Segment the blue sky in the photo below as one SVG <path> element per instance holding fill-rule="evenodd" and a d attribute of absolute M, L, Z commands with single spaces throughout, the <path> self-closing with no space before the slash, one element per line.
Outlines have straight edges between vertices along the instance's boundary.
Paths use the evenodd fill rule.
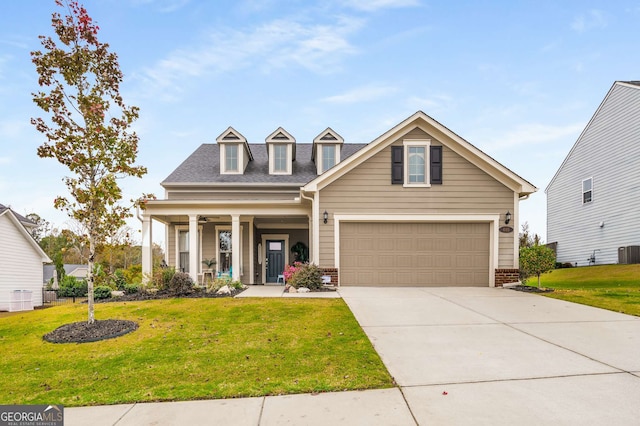
<path fill-rule="evenodd" d="M 422 110 L 538 187 L 540 191 L 521 204 L 521 220 L 546 239 L 546 200 L 543 190 L 615 80 L 640 80 L 640 56 L 637 52 L 640 1 L 447 1 L 401 0 L 283 1 L 267 0 L 201 1 L 193 0 L 108 0 L 83 2 L 100 27 L 99 38 L 118 54 L 125 80 L 121 89 L 126 104 L 139 106 L 141 117 L 134 126 L 141 139 L 139 162 L 150 170 L 144 178 L 121 181 L 127 200 L 149 191 L 162 197 L 161 181 L 202 143 L 211 142 L 230 125 L 258 144 L 281 125 L 300 142 L 309 142 L 329 125 L 349 143 L 369 142 L 416 111 Z M 31 100 L 31 93 L 38 90 L 37 77 L 28 52 L 40 48 L 38 34 L 50 34 L 50 14 L 57 9 L 53 0 L 5 1 L 0 19 L 0 203 L 11 205 L 19 213 L 35 212 L 61 228 L 68 219 L 52 207 L 54 196 L 66 193 L 62 179 L 66 172 L 55 160 L 38 158 L 35 151 L 44 139 L 29 123 L 31 117 L 42 115 Z"/>

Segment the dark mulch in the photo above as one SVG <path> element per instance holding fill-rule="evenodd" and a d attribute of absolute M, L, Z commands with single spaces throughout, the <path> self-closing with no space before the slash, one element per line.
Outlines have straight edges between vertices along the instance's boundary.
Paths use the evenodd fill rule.
<path fill-rule="evenodd" d="M 508 288 L 510 289 L 524 292 L 535 293 L 549 293 L 554 291 L 554 289 L 550 288 L 540 288 L 531 286 L 521 285 L 518 285 L 514 286 Z"/>
<path fill-rule="evenodd" d="M 243 292 L 246 289 L 232 289 L 230 294 L 224 294 L 208 293 L 204 291 L 194 291 L 190 293 L 178 295 L 167 291 L 149 292 L 140 292 L 106 299 L 96 300 L 96 303 L 118 302 L 127 301 L 139 301 L 152 300 L 176 298 L 176 297 L 183 298 L 220 298 L 233 297 Z"/>
<path fill-rule="evenodd" d="M 127 320 L 118 320 L 111 319 L 107 320 L 96 320 L 92 325 L 85 321 L 66 324 L 43 336 L 44 340 L 54 343 L 82 343 L 93 342 L 118 337 L 134 331 L 138 328 L 138 323 Z"/>

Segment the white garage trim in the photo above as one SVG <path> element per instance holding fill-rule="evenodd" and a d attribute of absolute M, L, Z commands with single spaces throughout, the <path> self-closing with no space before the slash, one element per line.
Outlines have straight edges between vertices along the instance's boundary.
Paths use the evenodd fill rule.
<path fill-rule="evenodd" d="M 490 223 L 489 275 L 489 287 L 495 287 L 495 270 L 498 266 L 499 235 L 498 232 L 500 218 L 499 214 L 427 214 L 423 215 L 409 214 L 334 214 L 334 238 L 335 256 L 334 263 L 336 268 L 338 268 L 339 282 L 341 282 L 340 273 L 340 222 L 400 222 L 463 223 L 467 222 L 478 223 Z"/>

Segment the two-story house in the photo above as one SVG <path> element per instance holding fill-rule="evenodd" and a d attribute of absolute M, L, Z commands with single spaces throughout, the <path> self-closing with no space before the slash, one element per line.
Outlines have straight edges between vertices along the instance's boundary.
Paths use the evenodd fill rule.
<path fill-rule="evenodd" d="M 535 191 L 534 186 L 420 110 L 368 144 L 344 143 L 343 138 L 330 127 L 323 131 L 310 143 L 300 143 L 284 129 L 278 128 L 261 143 L 249 143 L 241 133 L 230 127 L 217 138 L 215 144 L 203 144 L 161 183 L 165 190 L 165 199 L 148 201 L 143 216 L 143 273 L 151 273 L 152 222 L 157 221 L 166 225 L 167 263 L 202 280 L 203 259 L 215 259 L 217 273 L 225 273 L 247 284 L 275 283 L 286 265 L 297 259 L 307 260 L 318 265 L 339 285 L 383 286 L 493 286 L 517 280 L 518 256 L 518 235 L 519 201 Z"/>
<path fill-rule="evenodd" d="M 616 81 L 612 86 L 545 190 L 547 197 L 547 242 L 555 243 L 558 262 L 581 265 L 617 263 L 627 247 L 640 245 L 640 226 L 636 222 L 640 206 L 640 81 Z"/>

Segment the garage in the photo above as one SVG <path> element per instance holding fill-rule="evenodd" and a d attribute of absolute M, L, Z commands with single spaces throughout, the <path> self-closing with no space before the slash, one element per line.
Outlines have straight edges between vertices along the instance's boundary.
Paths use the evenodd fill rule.
<path fill-rule="evenodd" d="M 340 283 L 344 286 L 489 286 L 490 238 L 489 223 L 411 223 L 377 222 L 340 222 Z"/>

